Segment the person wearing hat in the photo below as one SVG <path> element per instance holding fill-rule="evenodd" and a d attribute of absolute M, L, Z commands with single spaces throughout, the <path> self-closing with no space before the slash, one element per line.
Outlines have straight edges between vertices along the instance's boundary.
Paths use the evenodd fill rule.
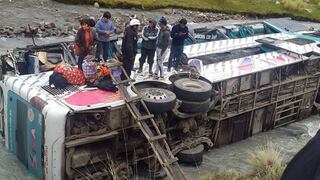
<path fill-rule="evenodd" d="M 188 32 L 189 34 L 188 27 L 185 25 L 187 24 L 187 20 L 184 18 L 183 18 L 178 22 L 180 23 L 172 27 L 171 35 L 172 39 L 172 43 L 171 48 L 170 55 L 168 63 L 168 71 L 171 71 L 171 67 L 173 67 L 177 70 L 178 67 L 180 63 L 180 59 L 183 52 L 184 46 L 184 42 L 187 37 L 188 39 Z"/>
<path fill-rule="evenodd" d="M 125 30 L 121 48 L 123 57 L 123 66 L 125 70 L 129 77 L 130 77 L 132 69 L 133 69 L 135 57 L 137 53 L 137 49 L 138 33 L 138 28 L 140 24 L 140 21 L 136 19 L 132 19 L 129 24 L 129 25 Z M 123 80 L 127 79 L 126 78 L 123 73 L 121 76 L 122 81 Z"/>
<path fill-rule="evenodd" d="M 163 65 L 164 59 L 167 55 L 169 51 L 168 48 L 170 44 L 170 30 L 167 26 L 167 21 L 163 16 L 159 21 L 160 31 L 156 44 L 156 50 L 157 58 L 156 67 L 154 75 L 154 79 L 158 79 L 159 77 L 158 75 L 160 74 L 160 78 L 163 79 L 164 71 Z"/>
<path fill-rule="evenodd" d="M 115 30 L 113 24 L 111 20 L 111 13 L 107 11 L 103 15 L 98 21 L 96 24 L 96 29 L 98 36 L 98 43 L 96 53 L 96 58 L 99 59 L 100 59 L 101 53 L 102 52 L 103 59 L 106 60 L 109 58 L 109 50 L 111 45 L 110 42 L 110 36 L 112 36 L 114 34 Z"/>
<path fill-rule="evenodd" d="M 133 19 L 137 19 L 137 16 L 134 14 L 130 14 L 132 15 L 128 16 L 129 17 L 127 22 L 126 20 L 124 27 L 125 27 L 125 28 L 129 26 L 131 20 Z"/>
<path fill-rule="evenodd" d="M 138 73 L 141 73 L 143 69 L 143 65 L 145 62 L 147 57 L 147 61 L 149 65 L 149 75 L 152 75 L 152 67 L 154 62 L 154 58 L 156 49 L 156 41 L 158 37 L 160 31 L 158 27 L 156 27 L 157 23 L 156 20 L 150 20 L 148 25 L 143 28 L 142 33 L 142 39 L 141 56 L 139 60 L 140 62 L 139 70 Z"/>

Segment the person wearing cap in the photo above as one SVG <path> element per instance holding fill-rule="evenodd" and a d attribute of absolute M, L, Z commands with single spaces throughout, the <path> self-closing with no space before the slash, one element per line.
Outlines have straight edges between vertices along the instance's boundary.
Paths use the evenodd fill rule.
<path fill-rule="evenodd" d="M 141 56 L 139 60 L 140 62 L 139 71 L 137 72 L 141 73 L 143 69 L 143 65 L 145 62 L 147 57 L 147 61 L 149 65 L 149 75 L 152 75 L 152 67 L 154 62 L 154 58 L 156 49 L 156 41 L 158 37 L 160 31 L 158 27 L 156 27 L 157 23 L 156 20 L 150 20 L 148 25 L 143 28 L 142 33 L 142 39 Z"/>
<path fill-rule="evenodd" d="M 168 48 L 170 44 L 170 30 L 167 26 L 167 21 L 163 16 L 159 21 L 160 31 L 156 44 L 156 53 L 157 57 L 156 68 L 154 74 L 154 79 L 159 79 L 159 76 L 158 76 L 160 73 L 160 78 L 163 79 L 164 71 L 163 65 L 164 59 L 167 55 L 169 53 L 169 49 Z"/>
<path fill-rule="evenodd" d="M 130 14 L 132 15 L 128 16 L 129 18 L 128 22 L 127 20 L 124 26 L 125 28 L 129 26 L 131 20 L 133 19 L 137 19 L 137 16 L 134 14 Z"/>
<path fill-rule="evenodd" d="M 132 19 L 129 24 L 129 25 L 125 30 L 121 48 L 123 57 L 123 66 L 125 70 L 129 77 L 130 77 L 132 69 L 133 69 L 135 57 L 137 53 L 137 49 L 138 33 L 138 28 L 140 24 L 140 21 L 136 19 Z M 124 74 L 122 74 L 121 77 L 122 80 L 125 80 L 126 78 Z"/>
<path fill-rule="evenodd" d="M 113 35 L 115 30 L 113 24 L 111 20 L 111 16 L 110 12 L 105 12 L 101 18 L 100 18 L 96 24 L 96 29 L 98 36 L 98 43 L 96 53 L 96 58 L 99 59 L 100 59 L 101 53 L 102 51 L 103 59 L 106 60 L 109 58 L 109 49 L 111 45 L 110 42 L 110 36 L 112 36 Z"/>
<path fill-rule="evenodd" d="M 81 26 L 77 33 L 75 37 L 74 46 L 75 49 L 77 49 L 77 52 L 74 54 L 78 55 L 78 62 L 77 64 L 79 69 L 82 69 L 82 64 L 84 59 L 87 55 L 91 55 L 94 54 L 94 49 L 96 42 L 96 33 L 94 29 L 90 27 L 90 26 L 92 22 L 88 19 L 83 19 L 81 20 L 80 21 L 80 26 Z"/>
<path fill-rule="evenodd" d="M 185 18 L 182 18 L 179 22 L 179 24 L 173 26 L 171 32 L 172 42 L 169 60 L 168 63 L 168 71 L 171 71 L 171 67 L 173 67 L 177 70 L 178 67 L 180 63 L 180 59 L 183 52 L 184 46 L 184 42 L 187 37 L 188 39 L 188 35 L 189 31 L 187 25 L 186 27 L 187 21 Z"/>

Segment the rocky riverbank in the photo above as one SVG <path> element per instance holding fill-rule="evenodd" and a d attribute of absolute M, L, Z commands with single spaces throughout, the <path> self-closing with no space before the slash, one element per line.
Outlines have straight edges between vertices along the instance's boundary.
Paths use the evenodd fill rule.
<path fill-rule="evenodd" d="M 164 16 L 168 19 L 171 24 L 176 22 L 182 17 L 186 17 L 189 22 L 199 23 L 220 21 L 223 20 L 241 20 L 248 19 L 248 17 L 237 14 L 233 15 L 220 13 L 203 12 L 177 9 L 163 9 L 146 11 L 133 9 L 116 9 L 100 8 L 99 6 L 89 5 L 67 5 L 49 0 L 25 0 L 21 1 L 15 0 L 0 0 L 0 37 L 8 38 L 23 37 L 66 37 L 75 34 L 79 27 L 79 20 L 84 17 L 91 17 L 97 19 L 106 11 L 110 11 L 113 17 L 113 21 L 118 33 L 122 33 L 123 31 L 125 22 L 128 21 L 128 16 L 134 14 L 139 18 L 144 25 L 150 18 L 157 19 Z"/>

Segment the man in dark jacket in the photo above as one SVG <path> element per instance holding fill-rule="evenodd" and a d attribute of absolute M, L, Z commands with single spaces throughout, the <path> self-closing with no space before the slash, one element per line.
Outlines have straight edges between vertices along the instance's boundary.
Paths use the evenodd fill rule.
<path fill-rule="evenodd" d="M 160 31 L 157 41 L 156 45 L 157 63 L 154 75 L 154 79 L 159 79 L 158 73 L 160 73 L 160 78 L 163 79 L 164 71 L 163 64 L 164 60 L 168 53 L 168 48 L 170 44 L 170 31 L 168 27 L 167 26 L 167 21 L 165 18 L 161 18 L 159 21 Z"/>
<path fill-rule="evenodd" d="M 88 55 L 92 55 L 94 52 L 94 50 L 96 42 L 96 33 L 93 28 L 92 28 L 88 25 L 91 24 L 90 20 L 88 19 L 84 19 L 80 21 L 81 28 L 78 31 L 75 37 L 75 45 L 78 46 L 78 47 L 80 51 L 78 55 L 78 64 L 77 62 L 78 68 L 82 69 L 82 65 L 84 58 Z"/>
<path fill-rule="evenodd" d="M 171 31 L 172 42 L 170 55 L 168 65 L 168 71 L 171 71 L 171 67 L 173 67 L 176 69 L 177 69 L 180 63 L 180 59 L 183 52 L 184 46 L 184 42 L 185 40 L 188 36 L 189 31 L 187 25 L 186 27 L 187 21 L 184 17 L 183 19 L 181 19 L 177 25 L 173 26 L 172 30 Z"/>
<path fill-rule="evenodd" d="M 287 166 L 281 178 L 281 180 L 319 180 L 320 178 L 320 151 L 319 153 L 320 145 L 320 130 L 318 130 L 317 134 L 300 150 L 290 162 Z"/>
<path fill-rule="evenodd" d="M 121 48 L 123 56 L 123 66 L 125 70 L 129 77 L 130 77 L 131 73 L 132 70 L 134 65 L 135 57 L 137 53 L 137 48 L 138 34 L 137 35 L 138 28 L 139 24 L 140 26 L 140 21 L 136 19 L 132 19 L 129 24 L 129 26 L 125 29 L 124 36 L 122 43 L 122 47 Z M 122 81 L 123 80 L 127 79 L 126 78 L 123 73 L 121 76 Z"/>
<path fill-rule="evenodd" d="M 145 62 L 147 57 L 148 59 L 147 61 L 149 65 L 149 75 L 152 75 L 152 67 L 154 62 L 154 58 L 156 49 L 156 43 L 159 32 L 159 29 L 156 27 L 157 23 L 155 20 L 150 20 L 149 23 L 149 25 L 144 27 L 142 33 L 142 40 L 141 57 L 139 60 L 140 62 L 139 71 L 137 72 L 141 73 L 143 69 L 143 65 Z"/>

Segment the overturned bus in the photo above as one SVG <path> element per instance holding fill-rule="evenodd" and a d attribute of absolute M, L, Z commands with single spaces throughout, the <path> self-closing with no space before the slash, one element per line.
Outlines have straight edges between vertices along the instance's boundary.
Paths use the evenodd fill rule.
<path fill-rule="evenodd" d="M 202 156 L 205 150 L 239 141 L 260 132 L 269 130 L 304 118 L 310 115 L 318 94 L 319 82 L 320 55 L 319 42 L 280 33 L 237 39 L 228 39 L 186 46 L 185 51 L 188 58 L 201 60 L 204 66 L 200 76 L 192 76 L 189 71 L 176 74 L 166 73 L 163 81 L 152 80 L 138 74 L 133 74 L 135 82 L 130 79 L 120 81 L 116 73 L 111 76 L 119 89 L 118 93 L 91 88 L 72 86 L 62 89 L 49 87 L 49 77 L 53 71 L 42 70 L 38 72 L 39 67 L 49 60 L 51 65 L 63 61 L 72 63 L 72 55 L 67 52 L 68 44 L 59 44 L 49 48 L 45 47 L 26 51 L 17 51 L 1 57 L 3 76 L 1 83 L 1 95 L 3 127 L 7 147 L 26 167 L 29 171 L 37 177 L 50 180 L 69 179 L 127 179 L 137 175 L 141 166 L 146 176 L 153 177 L 163 169 L 169 179 L 188 179 L 177 163 L 188 163 L 199 165 L 202 161 Z M 18 62 L 25 63 L 26 58 L 31 67 L 25 75 L 15 75 L 23 68 Z M 116 72 L 123 68 L 110 63 L 105 64 Z M 41 59 L 42 64 L 38 66 L 37 59 Z"/>

